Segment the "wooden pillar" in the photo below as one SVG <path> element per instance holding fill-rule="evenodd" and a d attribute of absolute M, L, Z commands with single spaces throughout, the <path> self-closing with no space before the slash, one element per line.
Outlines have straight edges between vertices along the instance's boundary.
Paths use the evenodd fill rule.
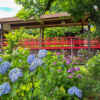
<path fill-rule="evenodd" d="M 0 46 L 1 50 L 2 48 L 3 44 L 2 46 L 3 40 L 3 24 L 0 24 Z"/>
<path fill-rule="evenodd" d="M 44 27 L 42 27 L 42 41 L 44 41 Z"/>
<path fill-rule="evenodd" d="M 91 39 L 90 30 L 90 24 L 88 22 L 88 55 L 90 58 L 91 50 L 90 39 Z"/>
<path fill-rule="evenodd" d="M 42 43 L 44 40 L 44 27 L 41 26 L 40 29 L 40 48 L 43 46 Z"/>
<path fill-rule="evenodd" d="M 73 38 L 71 38 L 71 58 L 73 61 Z"/>

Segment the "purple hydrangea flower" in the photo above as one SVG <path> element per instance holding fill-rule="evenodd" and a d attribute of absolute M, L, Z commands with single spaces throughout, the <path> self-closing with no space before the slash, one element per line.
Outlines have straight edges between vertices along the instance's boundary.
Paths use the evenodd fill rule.
<path fill-rule="evenodd" d="M 10 63 L 6 61 L 7 62 L 2 63 L 0 66 L 0 72 L 1 74 L 5 74 L 5 72 L 7 72 L 11 65 Z"/>
<path fill-rule="evenodd" d="M 75 68 L 74 67 L 71 68 L 73 72 L 74 70 L 75 72 Z"/>
<path fill-rule="evenodd" d="M 52 64 L 56 65 L 56 62 L 55 62 Z"/>
<path fill-rule="evenodd" d="M 73 75 L 76 73 L 72 72 L 72 76 Z"/>
<path fill-rule="evenodd" d="M 10 83 L 5 82 L 7 83 L 2 83 L 4 84 L 0 85 L 0 96 L 2 96 L 4 94 L 8 94 L 10 92 L 11 88 L 9 84 Z"/>
<path fill-rule="evenodd" d="M 29 69 L 30 71 L 34 71 L 37 67 L 42 65 L 43 63 L 43 61 L 41 59 L 37 58 L 35 58 L 32 63 Z"/>
<path fill-rule="evenodd" d="M 66 71 L 70 73 L 73 71 L 73 70 L 71 68 Z"/>
<path fill-rule="evenodd" d="M 82 91 L 76 87 L 74 86 L 68 89 L 68 94 L 73 95 L 75 94 L 77 97 L 82 98 Z"/>
<path fill-rule="evenodd" d="M 83 75 L 79 74 L 78 73 L 77 78 L 82 78 L 82 76 Z"/>
<path fill-rule="evenodd" d="M 71 79 L 71 78 L 74 76 L 70 75 L 67 77 Z"/>
<path fill-rule="evenodd" d="M 18 80 L 18 78 L 23 76 L 22 70 L 18 68 L 16 68 L 12 69 L 9 73 L 9 77 L 12 82 L 14 82 Z"/>
<path fill-rule="evenodd" d="M 66 64 L 70 64 L 71 62 L 71 60 L 70 59 L 66 59 Z"/>
<path fill-rule="evenodd" d="M 74 71 L 80 71 L 80 68 L 78 67 L 73 68 L 76 70 Z"/>
<path fill-rule="evenodd" d="M 38 57 L 40 58 L 44 58 L 47 54 L 47 50 L 46 50 L 42 49 L 44 50 L 39 50 Z"/>
<path fill-rule="evenodd" d="M 79 71 L 81 69 L 78 67 L 73 68 L 75 67 L 68 69 L 68 71 L 66 72 L 72 73 L 74 71 Z"/>
<path fill-rule="evenodd" d="M 56 52 L 56 55 L 60 55 L 61 53 L 60 52 Z"/>
<path fill-rule="evenodd" d="M 30 54 L 27 59 L 27 61 L 30 65 L 32 63 L 35 58 L 35 55 L 34 54 Z"/>

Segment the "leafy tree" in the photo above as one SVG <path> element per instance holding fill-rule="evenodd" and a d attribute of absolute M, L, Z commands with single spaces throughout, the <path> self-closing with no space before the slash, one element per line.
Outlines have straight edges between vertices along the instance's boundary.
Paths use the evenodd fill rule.
<path fill-rule="evenodd" d="M 29 16 L 38 15 L 44 14 L 46 11 L 52 11 L 59 12 L 66 11 L 70 13 L 74 16 L 81 17 L 87 13 L 88 13 L 93 16 L 95 16 L 95 12 L 96 12 L 94 9 L 95 4 L 99 9 L 100 7 L 100 0 L 91 0 L 93 1 L 89 0 L 15 0 L 16 2 L 17 3 L 22 5 L 23 7 L 23 9 L 21 11 L 25 10 L 24 11 L 29 13 L 24 14 L 27 15 L 29 18 Z M 58 9 L 55 9 L 56 8 Z"/>
<path fill-rule="evenodd" d="M 17 4 L 23 5 L 22 6 L 23 8 L 21 9 L 17 15 L 18 16 L 23 19 L 25 19 L 32 18 L 33 16 L 38 19 L 39 19 L 40 16 L 44 14 L 54 13 L 61 12 L 67 12 L 71 14 L 73 17 L 74 15 L 74 18 L 76 21 L 82 19 L 86 14 L 89 15 L 89 19 L 91 19 L 88 21 L 94 21 L 96 23 L 97 27 L 97 32 L 99 31 L 100 25 L 99 26 L 100 22 L 100 10 L 99 12 L 100 6 L 100 0 L 15 0 Z"/>

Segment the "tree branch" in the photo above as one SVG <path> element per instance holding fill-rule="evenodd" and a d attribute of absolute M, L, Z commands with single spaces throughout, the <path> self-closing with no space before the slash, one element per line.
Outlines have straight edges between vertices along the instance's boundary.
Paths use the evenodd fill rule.
<path fill-rule="evenodd" d="M 49 10 L 51 6 L 51 4 L 56 0 L 48 0 L 48 2 L 46 6 L 45 11 Z"/>

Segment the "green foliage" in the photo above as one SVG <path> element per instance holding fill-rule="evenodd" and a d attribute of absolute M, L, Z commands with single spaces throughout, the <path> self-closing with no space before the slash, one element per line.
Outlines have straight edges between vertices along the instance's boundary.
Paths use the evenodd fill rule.
<path fill-rule="evenodd" d="M 28 34 L 33 35 L 33 37 L 37 36 L 38 38 L 40 34 L 38 33 L 40 33 L 40 29 L 38 28 L 36 29 L 24 29 L 24 33 L 25 32 Z M 30 37 L 31 37 L 31 36 L 30 35 Z"/>
<path fill-rule="evenodd" d="M 94 10 L 93 5 L 98 5 L 96 6 L 100 7 L 100 1 L 98 0 L 91 0 L 93 1 L 89 0 L 82 0 L 84 1 L 80 0 L 35 0 L 37 1 L 33 0 L 28 0 L 30 1 L 22 0 L 15 0 L 16 2 L 17 3 L 22 5 L 24 9 L 25 10 L 21 12 L 28 11 L 29 11 L 28 16 L 30 15 L 31 17 L 33 13 L 33 17 L 35 15 L 40 15 L 47 11 L 48 10 L 50 10 L 50 12 L 67 12 L 71 13 L 72 16 L 74 16 L 79 19 L 82 18 L 83 18 L 83 16 L 87 13 L 95 15 L 95 11 Z M 29 12 L 34 11 L 31 13 Z M 92 17 L 94 17 L 93 15 Z M 47 8 L 49 9 L 46 9 Z"/>
<path fill-rule="evenodd" d="M 22 48 L 17 48 L 17 50 L 13 50 L 12 54 L 1 55 L 2 59 L 3 57 L 3 62 L 5 61 L 9 61 L 11 64 L 11 66 L 7 73 L 5 75 L 1 75 L 0 73 L 0 85 L 4 82 L 9 82 L 11 86 L 11 92 L 7 95 L 2 95 L 4 96 L 0 97 L 0 100 L 12 100 L 10 99 L 15 100 L 31 100 L 33 96 L 33 74 L 29 72 L 28 67 L 29 69 L 29 64 L 27 62 L 27 57 L 28 57 L 30 53 L 29 50 Z M 23 74 L 24 74 L 22 78 L 20 78 L 14 83 L 11 82 L 8 76 L 8 72 L 9 73 L 11 69 L 13 69 L 14 68 L 19 68 L 23 70 Z"/>
<path fill-rule="evenodd" d="M 80 26 L 77 26 L 77 27 L 54 27 L 54 28 L 47 28 L 44 30 L 44 35 L 45 35 L 45 37 L 60 37 L 60 36 L 66 36 L 68 34 L 68 32 L 73 32 L 73 34 L 75 33 L 75 35 L 79 35 L 79 33 L 78 32 L 80 32 L 81 27 Z M 71 35 L 71 33 L 69 33 Z M 67 33 L 66 32 L 67 32 Z M 78 33 L 78 34 L 77 33 Z"/>
<path fill-rule="evenodd" d="M 100 54 L 99 54 L 95 56 L 88 61 L 87 65 L 90 72 L 91 77 L 96 80 L 97 79 L 99 79 L 100 71 L 100 66 L 99 68 L 100 64 Z"/>
<path fill-rule="evenodd" d="M 29 69 L 29 65 L 27 62 L 27 58 L 30 53 L 29 50 L 19 47 L 17 47 L 19 41 L 24 39 L 27 38 L 33 38 L 31 34 L 30 36 L 25 33 L 27 33 L 26 30 L 22 30 L 24 29 L 20 30 L 17 30 L 14 32 L 7 35 L 6 36 L 8 40 L 8 46 L 6 49 L 9 51 L 4 51 L 4 55 L 0 55 L 3 59 L 3 63 L 4 61 L 8 61 L 11 63 L 11 67 L 5 75 L 1 75 L 0 73 L 0 85 L 4 82 L 9 82 L 11 86 L 11 92 L 7 95 L 2 95 L 4 96 L 0 97 L 0 100 L 34 100 L 67 100 L 79 100 L 79 98 L 74 95 L 72 96 L 68 94 L 68 89 L 73 86 L 75 86 L 79 88 L 83 91 L 83 94 L 88 96 L 90 93 L 95 92 L 100 92 L 100 80 L 99 82 L 100 69 L 99 67 L 100 63 L 99 58 L 100 60 L 100 55 L 95 56 L 91 59 L 88 62 L 86 67 L 82 66 L 80 68 L 81 70 L 73 73 L 69 73 L 68 70 L 69 69 L 77 66 L 72 66 L 72 64 L 66 64 L 66 60 L 64 59 L 64 55 L 57 55 L 57 54 L 52 52 L 48 52 L 47 56 L 43 59 L 44 63 L 42 66 L 37 67 L 35 71 L 34 72 L 30 72 Z M 16 67 L 22 69 L 24 74 L 22 78 L 21 78 L 13 84 L 8 77 L 8 73 L 9 73 L 11 69 L 16 68 Z M 54 32 L 59 34 L 56 35 L 60 36 L 60 32 L 61 34 L 62 32 L 67 30 L 68 32 L 67 28 L 63 28 L 63 31 L 59 28 L 58 27 L 58 33 L 55 29 Z M 76 76 L 80 74 L 81 75 L 83 75 L 81 79 Z M 88 54 L 86 53 L 88 52 L 84 51 L 79 52 L 81 53 Z M 67 77 L 71 75 L 73 74 L 73 77 L 71 78 Z M 51 30 L 46 30 L 48 34 Z"/>
<path fill-rule="evenodd" d="M 73 17 L 74 21 L 79 21 L 80 19 L 84 19 L 84 16 L 88 15 L 89 16 L 89 20 L 90 19 L 96 23 L 97 28 L 97 32 L 99 32 L 100 24 L 100 11 L 99 13 L 100 5 L 100 0 L 91 0 L 93 1 L 89 0 L 27 0 L 29 1 L 25 0 L 15 0 L 18 4 L 23 6 L 23 7 L 20 12 L 16 15 L 23 19 L 33 18 L 32 17 L 34 16 L 35 19 L 39 19 L 40 17 L 40 15 L 47 14 L 49 14 L 61 12 L 67 12 L 71 14 L 71 16 L 75 16 Z M 94 6 L 97 6 L 97 10 L 95 10 Z"/>
<path fill-rule="evenodd" d="M 0 99 L 3 100 L 12 100 L 10 99 L 17 100 L 32 100 L 30 99 L 39 100 L 66 100 L 67 97 L 67 100 L 79 100 L 79 98 L 78 97 L 74 95 L 72 96 L 68 94 L 68 89 L 73 86 L 75 86 L 81 89 L 80 84 L 77 84 L 81 82 L 81 79 L 76 77 L 79 74 L 81 74 L 81 71 L 76 71 L 73 76 L 73 78 L 68 78 L 68 76 L 72 73 L 69 73 L 67 72 L 70 67 L 71 69 L 71 65 L 67 65 L 66 62 L 65 58 L 64 60 L 64 55 L 58 55 L 54 52 L 55 53 L 50 52 L 49 51 L 47 55 L 44 59 L 43 57 L 44 64 L 41 66 L 37 67 L 34 71 L 35 72 L 30 72 L 29 69 L 29 65 L 27 62 L 27 58 L 30 53 L 29 50 L 20 47 L 15 50 L 13 50 L 12 54 L 1 55 L 0 57 L 4 58 L 3 59 L 3 63 L 5 61 L 9 61 L 11 64 L 11 66 L 7 73 L 3 75 L 0 74 L 0 84 L 2 84 L 4 82 L 9 82 L 11 86 L 11 91 L 9 94 L 1 96 Z M 8 75 L 8 74 L 12 68 L 19 68 L 23 70 L 23 77 L 18 79 L 15 83 L 12 83 L 9 78 Z"/>
<path fill-rule="evenodd" d="M 33 16 L 32 13 L 34 11 L 30 10 L 25 10 L 23 7 L 18 13 L 16 16 L 20 16 L 20 18 L 25 20 L 29 18 L 31 17 L 29 16 Z"/>
<path fill-rule="evenodd" d="M 91 58 L 90 58 L 85 66 L 87 73 L 86 71 L 86 76 L 85 74 L 82 82 L 81 87 L 83 87 L 82 91 L 83 90 L 84 91 L 84 95 L 86 96 L 90 96 L 93 95 L 94 97 L 98 97 L 99 95 L 97 94 L 100 94 L 100 77 L 99 79 L 100 73 L 100 54 L 99 54 L 95 56 Z"/>
<path fill-rule="evenodd" d="M 35 1 L 35 0 L 26 1 L 26 0 L 15 0 L 17 4 L 18 3 L 18 4 L 21 4 L 23 6 L 22 10 L 19 13 L 18 15 L 21 15 L 21 18 L 27 19 L 26 18 L 29 18 L 34 16 L 35 18 L 37 18 L 37 16 L 42 15 L 43 14 L 43 10 L 45 5 L 48 0 L 37 0 Z M 25 13 L 24 13 L 25 12 Z M 35 16 L 36 16 L 36 17 Z"/>
<path fill-rule="evenodd" d="M 20 30 L 16 30 L 12 32 L 8 33 L 10 34 L 5 34 L 5 36 L 7 40 L 8 46 L 4 49 L 6 49 L 8 53 L 12 53 L 13 49 L 15 49 L 18 45 L 19 41 L 27 38 L 28 39 L 29 38 L 33 38 L 33 36 L 32 35 L 28 35 L 22 27 Z"/>
<path fill-rule="evenodd" d="M 61 55 L 58 56 L 54 54 L 56 53 L 53 53 L 49 52 L 47 56 L 43 59 L 44 63 L 44 65 L 40 67 L 34 72 L 35 75 L 34 80 L 35 78 L 34 83 L 34 96 L 39 98 L 37 99 L 40 100 L 45 100 L 43 99 L 48 100 L 66 100 L 67 97 L 67 100 L 71 100 L 73 97 L 68 94 L 68 89 L 73 86 L 76 86 L 80 88 L 80 85 L 78 84 L 81 80 L 76 77 L 80 72 L 76 72 L 72 79 L 71 79 L 67 77 L 71 74 L 66 71 L 70 68 L 70 65 L 66 65 L 65 62 L 66 61 L 62 58 L 65 56 Z M 77 98 L 76 100 L 77 100 L 79 99 L 75 96 L 74 95 L 74 99 Z"/>

